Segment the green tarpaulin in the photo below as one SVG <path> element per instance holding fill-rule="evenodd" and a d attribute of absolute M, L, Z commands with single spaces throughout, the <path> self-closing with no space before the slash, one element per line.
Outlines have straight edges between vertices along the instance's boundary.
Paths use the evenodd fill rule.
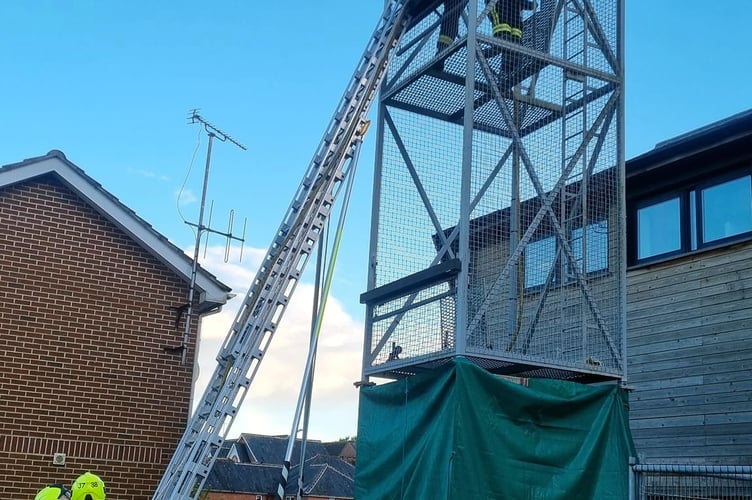
<path fill-rule="evenodd" d="M 628 400 L 626 391 L 614 385 L 590 386 L 557 380 L 531 379 L 522 384 L 489 373 L 463 358 L 457 358 L 442 369 L 382 385 L 361 388 L 360 396 L 355 493 L 356 500 L 380 499 L 472 499 L 628 499 L 628 462 L 634 451 L 628 424 Z"/>

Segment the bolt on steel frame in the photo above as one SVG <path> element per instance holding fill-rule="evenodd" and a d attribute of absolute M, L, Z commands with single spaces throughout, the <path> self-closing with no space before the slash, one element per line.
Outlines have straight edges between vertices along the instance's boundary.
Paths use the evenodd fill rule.
<path fill-rule="evenodd" d="M 486 0 L 423 1 L 398 47 L 380 92 L 368 286 L 360 300 L 367 305 L 362 384 L 374 377 L 396 378 L 436 368 L 455 356 L 464 356 L 493 373 L 587 381 L 626 380 L 624 141 L 624 95 L 623 0 L 541 0 L 532 9 L 520 11 L 522 36 L 493 36 L 494 12 L 516 2 Z M 450 45 L 437 44 L 441 30 L 457 18 L 459 29 Z"/>

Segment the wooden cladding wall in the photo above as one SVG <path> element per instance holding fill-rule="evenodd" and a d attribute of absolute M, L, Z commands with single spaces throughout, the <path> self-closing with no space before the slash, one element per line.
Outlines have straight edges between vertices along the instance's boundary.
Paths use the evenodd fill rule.
<path fill-rule="evenodd" d="M 657 463 L 752 464 L 752 297 L 752 243 L 748 242 L 630 271 L 627 277 L 629 383 L 636 389 L 631 396 L 630 420 L 637 451 L 644 461 Z"/>

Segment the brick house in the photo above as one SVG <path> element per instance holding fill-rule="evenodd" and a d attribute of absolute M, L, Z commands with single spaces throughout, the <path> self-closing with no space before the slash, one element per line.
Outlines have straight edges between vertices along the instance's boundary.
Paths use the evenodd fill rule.
<path fill-rule="evenodd" d="M 90 470 L 104 478 L 111 498 L 140 499 L 150 497 L 185 428 L 191 405 L 196 345 L 200 316 L 218 311 L 229 298 L 229 288 L 200 268 L 196 281 L 197 290 L 186 361 L 182 363 L 182 342 L 192 260 L 59 152 L 50 151 L 47 155 L 0 167 L 0 407 L 0 489 L 7 498 L 28 498 L 49 481 L 70 484 L 80 473 Z"/>
<path fill-rule="evenodd" d="M 353 465 L 356 465 L 356 441 L 353 439 L 346 439 L 348 440 L 326 443 L 324 445 L 331 456 L 339 458 Z"/>
<path fill-rule="evenodd" d="M 271 436 L 243 433 L 237 439 L 227 439 L 207 479 L 201 496 L 201 500 L 274 500 L 279 483 L 288 441 L 288 436 Z M 303 481 L 303 500 L 344 500 L 353 498 L 354 488 L 354 447 L 351 442 L 325 443 L 315 440 L 309 440 L 306 445 Z M 284 500 L 294 500 L 300 472 L 300 449 L 302 441 L 297 439 L 293 448 L 291 464 Z M 351 463 L 341 456 L 342 452 L 353 455 Z"/>

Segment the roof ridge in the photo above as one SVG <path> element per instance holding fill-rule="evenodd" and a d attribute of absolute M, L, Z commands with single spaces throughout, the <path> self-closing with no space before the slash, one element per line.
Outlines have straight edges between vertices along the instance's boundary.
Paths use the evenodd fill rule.
<path fill-rule="evenodd" d="M 246 438 L 245 437 L 246 433 L 242 433 L 238 438 L 235 438 L 235 446 L 238 446 L 238 443 L 242 443 L 243 448 L 247 451 L 248 457 L 251 461 L 251 463 L 260 463 L 258 460 Z"/>
<path fill-rule="evenodd" d="M 191 275 L 190 271 L 193 259 L 180 248 L 111 192 L 105 188 L 80 167 L 68 159 L 62 151 L 53 149 L 45 155 L 27 159 L 20 162 L 0 166 L 0 188 L 18 183 L 27 182 L 50 175 L 54 177 L 92 209 L 107 219 L 132 240 L 167 266 L 177 275 L 188 281 Z M 201 283 L 198 287 L 212 295 L 207 299 L 221 305 L 226 303 L 231 289 L 200 264 L 196 262 Z"/>
<path fill-rule="evenodd" d="M 280 464 L 265 463 L 254 463 L 238 462 L 234 462 L 231 460 L 227 460 L 233 463 L 233 465 L 238 466 L 261 467 L 279 469 L 282 467 Z"/>
<path fill-rule="evenodd" d="M 328 464 L 313 464 L 309 467 L 321 467 L 321 471 L 317 474 L 314 480 L 310 482 L 308 487 L 306 493 L 310 494 L 321 479 L 328 468 Z"/>
<path fill-rule="evenodd" d="M 345 474 L 333 467 L 328 463 L 320 464 L 311 465 L 311 467 L 321 467 L 321 471 L 317 474 L 315 479 L 311 482 L 309 486 L 306 490 L 306 494 L 310 494 L 318 483 L 323 477 L 326 472 L 330 470 L 339 475 L 343 478 L 350 482 L 354 483 L 354 477 L 351 477 Z M 342 461 L 344 463 L 348 463 L 343 461 Z"/>
<path fill-rule="evenodd" d="M 689 140 L 699 136 L 703 136 L 724 126 L 736 121 L 742 120 L 746 118 L 752 117 L 752 109 L 748 109 L 691 130 L 687 131 L 676 136 L 659 142 L 655 145 L 654 149 L 659 149 L 672 146 Z"/>
<path fill-rule="evenodd" d="M 336 473 L 340 475 L 350 481 L 354 482 L 354 478 L 347 475 L 337 469 L 333 467 L 328 464 L 325 465 L 329 468 L 330 468 Z M 341 461 L 344 463 L 351 466 L 352 465 L 342 459 Z"/>

